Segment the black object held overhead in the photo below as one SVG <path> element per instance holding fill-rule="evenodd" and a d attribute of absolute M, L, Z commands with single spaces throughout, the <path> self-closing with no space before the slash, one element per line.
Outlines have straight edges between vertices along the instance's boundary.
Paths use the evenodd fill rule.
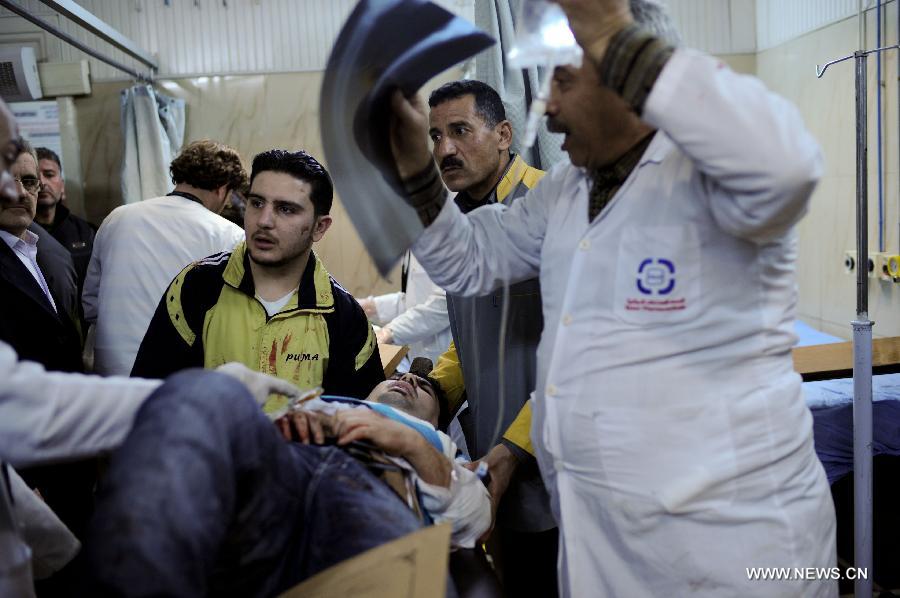
<path fill-rule="evenodd" d="M 435 75 L 491 46 L 495 41 L 471 23 L 426 0 L 361 0 L 341 30 L 326 67 L 320 102 L 320 121 L 326 160 L 342 202 L 382 275 L 386 274 L 423 230 L 415 211 L 402 198 L 400 184 L 390 146 L 390 99 L 395 88 L 410 96 Z"/>

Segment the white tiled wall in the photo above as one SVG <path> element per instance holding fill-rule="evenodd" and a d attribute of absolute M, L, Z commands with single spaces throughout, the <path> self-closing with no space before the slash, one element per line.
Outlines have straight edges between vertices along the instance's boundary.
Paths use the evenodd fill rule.
<path fill-rule="evenodd" d="M 341 25 L 357 3 L 352 0 L 76 0 L 83 6 L 158 58 L 161 78 L 190 76 L 311 71 L 322 69 Z M 746 54 L 767 49 L 856 14 L 861 0 L 661 0 L 668 6 L 688 45 L 716 55 Z M 82 58 L 81 52 L 42 33 L 34 26 L 17 17 L 0 18 L 0 44 L 7 38 L 31 34 L 39 36 L 43 58 L 54 61 L 70 61 Z M 36 0 L 18 0 L 19 4 L 80 40 L 131 67 L 139 66 L 137 62 L 81 29 Z M 487 2 L 491 0 L 435 0 L 463 17 L 472 18 L 475 1 Z M 96 81 L 122 79 L 123 75 L 99 61 L 92 60 L 92 74 Z M 862 0 L 865 6 L 874 5 L 878 0 Z M 0 17 L 12 15 L 0 9 Z"/>
<path fill-rule="evenodd" d="M 843 251 L 855 248 L 855 197 L 856 191 L 855 152 L 854 69 L 852 61 L 833 66 L 822 79 L 815 79 L 814 64 L 852 53 L 858 45 L 858 20 L 851 17 L 757 54 L 757 74 L 768 86 L 794 103 L 822 147 L 826 169 L 812 200 L 809 212 L 799 227 L 799 254 L 798 271 L 800 316 L 819 329 L 846 338 L 850 335 L 850 321 L 854 318 L 856 305 L 855 278 L 844 273 Z M 882 91 L 884 215 L 885 251 L 900 254 L 900 150 L 900 122 L 898 118 L 898 51 L 883 54 Z M 878 250 L 876 61 L 870 56 L 868 72 L 868 141 L 869 251 Z M 875 322 L 874 335 L 879 336 L 900 336 L 900 285 L 869 280 L 869 315 Z M 897 43 L 897 2 L 887 5 L 885 44 Z M 874 47 L 874 15 L 871 10 L 867 16 L 867 47 Z"/>
<path fill-rule="evenodd" d="M 768 49 L 812 31 L 857 14 L 860 4 L 859 0 L 756 0 L 757 32 L 757 50 Z M 864 0 L 864 4 L 871 1 Z"/>
<path fill-rule="evenodd" d="M 750 53 L 755 51 L 756 35 L 755 0 L 668 0 L 667 4 L 671 14 L 681 32 L 686 44 L 712 54 L 725 55 Z"/>
<path fill-rule="evenodd" d="M 343 23 L 356 4 L 356 0 L 167 0 L 77 0 L 79 4 L 132 40 L 159 60 L 159 78 L 212 75 L 316 71 L 324 68 L 332 45 Z M 18 0 L 19 4 L 81 41 L 131 68 L 144 69 L 139 63 L 62 17 L 36 0 Z M 45 60 L 66 62 L 85 58 L 80 51 L 49 36 L 43 43 Z M 5 10 L 0 12 L 0 30 L 0 44 L 4 36 L 39 31 L 35 26 Z M 100 61 L 91 59 L 92 78 L 97 81 L 128 78 Z M 438 4 L 465 17 L 471 18 L 474 0 L 436 0 Z"/>

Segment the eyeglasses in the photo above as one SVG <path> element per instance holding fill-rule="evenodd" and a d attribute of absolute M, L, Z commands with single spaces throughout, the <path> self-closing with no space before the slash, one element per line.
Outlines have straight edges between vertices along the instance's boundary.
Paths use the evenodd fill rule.
<path fill-rule="evenodd" d="M 36 177 L 30 176 L 26 176 L 22 177 L 14 176 L 14 180 L 18 183 L 22 185 L 25 190 L 32 193 L 38 191 L 41 186 L 40 180 Z"/>

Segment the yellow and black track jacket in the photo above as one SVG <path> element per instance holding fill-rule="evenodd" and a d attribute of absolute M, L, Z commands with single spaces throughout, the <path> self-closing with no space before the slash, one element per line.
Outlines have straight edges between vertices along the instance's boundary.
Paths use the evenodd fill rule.
<path fill-rule="evenodd" d="M 301 388 L 323 387 L 327 394 L 364 398 L 384 376 L 374 333 L 362 309 L 353 297 L 331 277 L 313 252 L 301 278 L 298 289 L 285 306 L 271 318 L 257 298 L 244 243 L 239 243 L 232 253 L 220 253 L 188 265 L 170 284 L 159 304 L 140 347 L 132 372 L 133 376 L 160 378 L 189 367 L 212 368 L 235 360 L 253 369 L 288 380 Z"/>

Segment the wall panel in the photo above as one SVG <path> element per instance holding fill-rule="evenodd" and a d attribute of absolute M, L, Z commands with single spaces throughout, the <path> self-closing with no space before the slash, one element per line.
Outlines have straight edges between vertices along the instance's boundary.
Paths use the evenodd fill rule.
<path fill-rule="evenodd" d="M 791 0 L 787 2 L 783 0 L 756 0 L 756 13 L 757 49 L 762 50 L 774 47 L 803 35 L 857 14 L 859 9 L 859 0 Z M 875 6 L 875 0 L 864 0 L 864 6 Z"/>
<path fill-rule="evenodd" d="M 76 0 L 83 6 L 158 57 L 161 78 L 210 75 L 316 71 L 323 68 L 334 39 L 357 0 L 168 0 L 124 0 Z M 859 9 L 859 0 L 661 0 L 668 6 L 688 45 L 716 55 L 746 54 L 774 47 L 811 32 L 855 15 Z M 138 66 L 136 62 L 56 14 L 37 0 L 17 0 L 21 5 L 56 24 L 68 33 L 130 66 Z M 57 40 L 46 39 L 43 43 L 48 61 L 73 61 L 83 57 L 80 52 Z M 0 36 L 7 36 L 9 32 L 34 31 L 33 27 L 17 17 L 7 20 L 8 11 L 0 10 Z M 471 19 L 475 0 L 435 0 L 441 5 Z M 121 73 L 92 59 L 92 75 L 96 81 L 124 79 Z M 865 8 L 872 8 L 878 0 L 862 0 Z M 20 21 L 16 26 L 4 21 Z"/>
<path fill-rule="evenodd" d="M 340 27 L 356 4 L 356 0 L 206 0 L 158 0 L 77 0 L 79 4 L 156 56 L 160 65 L 159 78 L 168 78 L 212 75 L 316 71 L 323 69 Z M 139 63 L 62 17 L 36 0 L 19 0 L 20 5 L 45 18 L 79 40 L 129 66 L 144 70 Z M 85 58 L 81 52 L 63 43 L 46 43 L 48 50 L 45 59 L 53 61 L 73 61 Z M 91 59 L 92 78 L 97 81 L 120 80 L 127 77 L 101 62 Z M 474 0 L 437 0 L 440 5 L 471 19 Z M 0 21 L 15 21 L 14 26 L 30 32 L 34 27 L 6 10 L 0 12 Z M 11 24 L 0 25 L 0 35 L 8 31 Z"/>

